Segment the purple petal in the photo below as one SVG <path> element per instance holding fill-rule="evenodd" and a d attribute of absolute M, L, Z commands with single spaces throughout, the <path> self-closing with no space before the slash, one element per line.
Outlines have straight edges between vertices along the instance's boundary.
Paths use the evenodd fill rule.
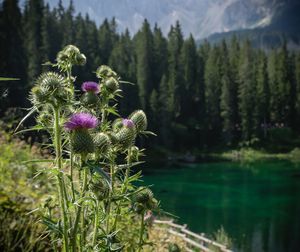
<path fill-rule="evenodd" d="M 122 122 L 125 127 L 129 128 L 133 128 L 135 126 L 134 122 L 130 119 L 123 119 Z"/>
<path fill-rule="evenodd" d="M 85 128 L 86 129 L 95 128 L 98 124 L 98 119 L 94 116 L 88 113 L 76 113 L 71 116 L 68 122 L 65 123 L 65 128 L 68 130 L 73 130 Z"/>
<path fill-rule="evenodd" d="M 81 87 L 84 92 L 92 92 L 96 94 L 100 92 L 100 85 L 99 87 L 98 83 L 94 82 L 84 82 Z"/>

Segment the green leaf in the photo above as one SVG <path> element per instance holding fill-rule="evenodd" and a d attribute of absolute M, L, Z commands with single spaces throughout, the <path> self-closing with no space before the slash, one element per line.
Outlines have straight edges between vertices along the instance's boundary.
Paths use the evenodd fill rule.
<path fill-rule="evenodd" d="M 100 167 L 94 164 L 88 163 L 87 164 L 91 169 L 92 172 L 96 172 L 97 173 L 103 177 L 110 188 L 111 188 L 111 179 L 109 175 Z"/>
<path fill-rule="evenodd" d="M 52 163 L 55 161 L 52 159 L 35 159 L 31 160 L 21 162 L 24 164 L 33 163 Z"/>
<path fill-rule="evenodd" d="M 125 84 L 135 85 L 137 84 L 127 81 L 119 81 L 120 83 Z"/>
<path fill-rule="evenodd" d="M 26 129 L 18 131 L 19 132 L 14 133 L 15 135 L 25 133 L 23 132 L 38 131 L 42 130 L 46 130 L 49 128 L 44 128 L 43 126 L 37 125 L 36 126 Z"/>
<path fill-rule="evenodd" d="M 0 77 L 0 81 L 12 81 L 21 80 L 18 78 L 12 78 Z"/>
<path fill-rule="evenodd" d="M 59 235 L 62 235 L 63 233 L 61 228 L 59 224 L 54 222 L 54 221 L 49 218 L 45 216 L 44 216 L 42 220 L 42 223 L 48 227 L 48 229 Z"/>
<path fill-rule="evenodd" d="M 143 132 L 139 132 L 143 135 L 148 135 L 157 136 L 154 132 L 150 131 L 141 131 Z"/>
<path fill-rule="evenodd" d="M 138 161 L 140 162 L 136 162 L 129 164 L 122 164 L 117 166 L 117 170 L 122 170 L 136 166 L 140 164 L 142 164 L 146 162 L 144 161 Z"/>
<path fill-rule="evenodd" d="M 105 110 L 110 113 L 119 117 L 120 116 L 114 108 L 110 107 Z"/>
<path fill-rule="evenodd" d="M 14 131 L 15 134 L 23 122 L 35 112 L 37 111 L 37 108 L 35 107 L 33 107 L 23 118 L 19 123 Z"/>

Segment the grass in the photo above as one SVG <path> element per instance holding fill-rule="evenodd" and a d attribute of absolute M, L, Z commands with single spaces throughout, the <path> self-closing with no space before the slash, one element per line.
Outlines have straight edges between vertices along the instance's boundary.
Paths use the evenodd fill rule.
<path fill-rule="evenodd" d="M 249 162 L 259 160 L 276 159 L 280 159 L 289 160 L 295 162 L 300 162 L 300 149 L 296 148 L 291 151 L 287 153 L 269 153 L 263 150 L 259 150 L 248 147 L 249 148 L 243 148 L 235 150 L 230 150 L 225 152 L 219 153 L 212 153 L 207 155 L 218 159 L 224 159 L 232 161 L 247 161 Z"/>

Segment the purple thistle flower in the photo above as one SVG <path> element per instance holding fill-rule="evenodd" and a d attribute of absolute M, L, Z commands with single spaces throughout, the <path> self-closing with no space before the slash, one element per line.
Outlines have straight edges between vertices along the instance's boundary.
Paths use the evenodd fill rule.
<path fill-rule="evenodd" d="M 88 113 L 76 113 L 71 116 L 68 122 L 65 123 L 65 128 L 68 130 L 87 129 L 94 128 L 98 125 L 98 119 L 94 116 Z"/>
<path fill-rule="evenodd" d="M 92 93 L 96 94 L 100 92 L 100 85 L 99 87 L 98 83 L 94 82 L 84 82 L 81 87 L 84 92 L 94 92 Z"/>
<path fill-rule="evenodd" d="M 123 126 L 124 126 L 128 128 L 132 128 L 136 126 L 135 125 L 134 122 L 130 119 L 124 119 L 122 120 Z"/>

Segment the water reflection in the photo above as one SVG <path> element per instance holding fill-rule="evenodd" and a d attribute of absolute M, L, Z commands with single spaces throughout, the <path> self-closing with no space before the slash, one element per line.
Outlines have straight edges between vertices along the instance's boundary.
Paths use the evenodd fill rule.
<path fill-rule="evenodd" d="M 194 231 L 211 234 L 223 226 L 234 242 L 235 250 L 240 251 L 266 252 L 270 251 L 275 252 L 298 251 L 300 247 L 300 185 L 299 168 L 295 167 L 292 163 L 280 161 L 274 162 L 260 162 L 246 165 L 226 162 L 184 166 L 174 169 L 159 167 L 144 177 L 145 183 L 154 184 L 153 190 L 161 201 L 164 209 L 180 217 L 180 223 L 186 223 Z"/>

